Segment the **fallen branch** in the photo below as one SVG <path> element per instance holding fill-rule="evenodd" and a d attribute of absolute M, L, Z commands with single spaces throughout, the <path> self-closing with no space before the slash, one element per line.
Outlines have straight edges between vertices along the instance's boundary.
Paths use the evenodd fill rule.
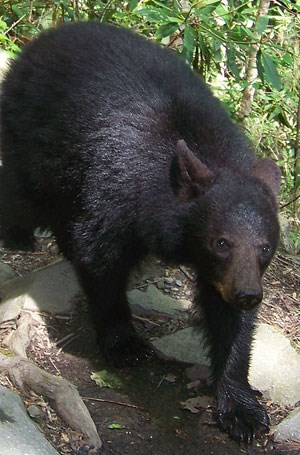
<path fill-rule="evenodd" d="M 54 408 L 64 421 L 73 429 L 83 434 L 86 438 L 88 445 L 100 448 L 102 444 L 94 423 L 86 407 L 75 386 L 65 379 L 61 377 L 55 376 L 41 369 L 30 361 L 19 356 L 14 357 L 10 357 L 0 354 L 0 373 L 8 375 L 16 387 L 24 390 L 28 389 L 32 390 L 39 395 L 43 395 L 49 401 L 54 403 Z"/>

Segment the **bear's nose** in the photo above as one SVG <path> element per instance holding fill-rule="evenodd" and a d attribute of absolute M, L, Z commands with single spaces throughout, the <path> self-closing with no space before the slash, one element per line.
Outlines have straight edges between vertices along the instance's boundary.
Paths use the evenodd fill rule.
<path fill-rule="evenodd" d="M 237 298 L 237 302 L 240 308 L 245 310 L 249 310 L 253 308 L 259 304 L 262 300 L 263 295 L 261 290 L 246 289 L 238 293 Z"/>

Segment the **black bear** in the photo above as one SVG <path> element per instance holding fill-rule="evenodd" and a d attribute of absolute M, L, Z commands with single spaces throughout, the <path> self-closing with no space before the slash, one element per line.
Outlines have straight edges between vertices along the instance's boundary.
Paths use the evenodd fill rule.
<path fill-rule="evenodd" d="M 279 189 L 280 171 L 271 160 L 255 160 L 252 148 L 243 134 L 233 123 L 205 84 L 176 54 L 125 29 L 94 23 L 79 23 L 48 31 L 30 43 L 11 66 L 3 85 L 1 104 L 2 126 L 1 215 L 2 232 L 6 245 L 29 248 L 33 246 L 33 231 L 38 226 L 51 228 L 63 253 L 73 263 L 88 298 L 105 355 L 116 363 L 134 359 L 142 354 L 143 349 L 133 327 L 126 295 L 126 285 L 131 269 L 148 254 L 154 254 L 166 261 L 193 266 L 197 274 L 197 304 L 202 306 L 204 324 L 211 349 L 211 360 L 217 399 L 217 418 L 219 425 L 235 439 L 245 441 L 268 430 L 268 416 L 257 400 L 247 381 L 250 348 L 258 304 L 262 301 L 261 277 L 274 253 L 278 238 L 276 195 Z"/>

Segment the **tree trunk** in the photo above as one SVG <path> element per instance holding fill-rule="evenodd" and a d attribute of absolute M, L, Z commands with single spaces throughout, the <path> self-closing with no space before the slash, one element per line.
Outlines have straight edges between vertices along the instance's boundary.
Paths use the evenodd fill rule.
<path fill-rule="evenodd" d="M 258 52 L 260 48 L 261 37 L 257 29 L 257 26 L 259 19 L 267 14 L 269 9 L 270 4 L 270 0 L 260 0 L 253 32 L 256 37 L 258 41 L 252 44 L 249 53 L 247 66 L 245 79 L 249 85 L 244 89 L 242 98 L 240 106 L 239 117 L 243 119 L 248 116 L 251 111 L 251 109 L 255 91 L 255 89 L 253 85 L 256 80 L 258 75 L 256 61 Z"/>
<path fill-rule="evenodd" d="M 296 134 L 294 150 L 294 168 L 293 172 L 294 200 L 294 214 L 296 215 L 299 204 L 299 199 L 297 183 L 298 185 L 298 175 L 300 164 L 299 152 L 300 148 L 300 91 L 299 89 L 298 100 L 297 119 L 296 130 Z"/>

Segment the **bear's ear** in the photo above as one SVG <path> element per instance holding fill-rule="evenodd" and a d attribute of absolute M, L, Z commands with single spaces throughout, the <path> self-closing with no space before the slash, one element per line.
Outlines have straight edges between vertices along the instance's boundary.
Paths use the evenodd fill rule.
<path fill-rule="evenodd" d="M 171 171 L 171 178 L 175 192 L 180 199 L 184 200 L 188 200 L 199 195 L 204 193 L 213 182 L 215 178 L 215 174 L 198 158 L 194 154 L 189 148 L 184 140 L 177 141 L 176 154 L 173 161 L 173 165 Z"/>
<path fill-rule="evenodd" d="M 280 189 L 281 171 L 279 167 L 275 163 L 275 162 L 268 158 L 264 159 L 255 161 L 252 170 L 252 175 L 257 178 L 264 182 L 269 188 L 276 199 L 278 195 Z"/>

